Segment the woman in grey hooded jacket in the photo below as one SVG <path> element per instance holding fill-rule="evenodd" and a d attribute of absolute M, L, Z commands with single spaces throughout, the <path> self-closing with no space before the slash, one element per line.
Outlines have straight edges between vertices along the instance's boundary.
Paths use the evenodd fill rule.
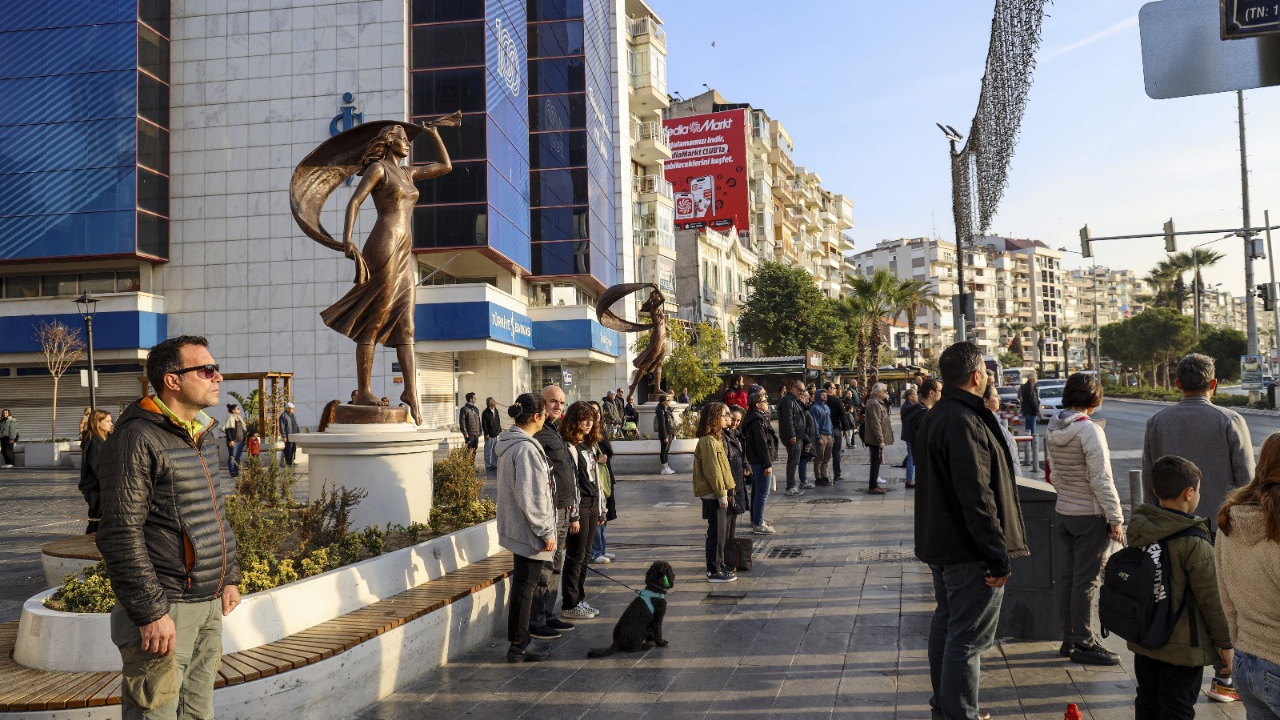
<path fill-rule="evenodd" d="M 526 392 L 507 411 L 516 423 L 498 436 L 497 443 L 498 468 L 497 527 L 500 545 L 514 554 L 514 564 L 509 601 L 508 638 L 511 644 L 506 657 L 509 662 L 545 660 L 550 651 L 549 643 L 531 638 L 529 624 L 533 600 L 544 561 L 550 560 L 555 549 L 556 531 L 555 495 L 545 451 L 533 436 L 544 425 L 543 398 Z"/>
<path fill-rule="evenodd" d="M 1047 429 L 1046 446 L 1054 486 L 1057 491 L 1057 531 L 1066 551 L 1060 583 L 1063 641 L 1059 654 L 1081 664 L 1118 665 L 1121 659 L 1102 646 L 1094 635 L 1092 627 L 1092 607 L 1102 568 L 1112 541 L 1124 544 L 1124 519 L 1119 497 L 1112 475 L 1108 444 L 1102 426 L 1090 418 L 1103 401 L 1102 386 L 1094 376 L 1077 373 L 1069 377 L 1063 392 L 1063 408 L 1051 418 Z"/>

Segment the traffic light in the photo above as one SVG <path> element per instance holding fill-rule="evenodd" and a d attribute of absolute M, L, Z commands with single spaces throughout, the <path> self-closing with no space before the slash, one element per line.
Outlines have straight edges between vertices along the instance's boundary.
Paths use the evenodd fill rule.
<path fill-rule="evenodd" d="M 1274 310 L 1275 306 L 1275 297 L 1271 290 L 1271 284 L 1263 284 L 1256 286 L 1257 297 L 1263 301 L 1263 305 L 1264 311 L 1270 312 Z"/>
<path fill-rule="evenodd" d="M 1092 242 L 1088 226 L 1086 225 L 1080 230 L 1081 248 L 1081 253 L 1084 258 L 1090 258 L 1093 256 L 1092 249 Z"/>
<path fill-rule="evenodd" d="M 1174 221 L 1170 218 L 1163 226 L 1163 230 L 1165 234 L 1165 245 L 1167 253 L 1172 253 L 1177 251 Z"/>

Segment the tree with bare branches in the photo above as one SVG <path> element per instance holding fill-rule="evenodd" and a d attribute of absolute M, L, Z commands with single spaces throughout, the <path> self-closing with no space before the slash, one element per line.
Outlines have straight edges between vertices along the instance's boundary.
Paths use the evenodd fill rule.
<path fill-rule="evenodd" d="M 53 379 L 52 431 L 51 438 L 57 440 L 56 420 L 58 388 L 60 379 L 80 357 L 85 347 L 81 339 L 79 330 L 74 330 L 56 320 L 50 323 L 42 321 L 36 330 L 35 337 L 39 344 L 47 367 Z"/>

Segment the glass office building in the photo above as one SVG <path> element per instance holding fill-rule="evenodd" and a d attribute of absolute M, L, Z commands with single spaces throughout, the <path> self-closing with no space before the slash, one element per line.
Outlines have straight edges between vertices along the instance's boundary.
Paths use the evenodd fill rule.
<path fill-rule="evenodd" d="M 423 251 L 474 247 L 500 263 L 530 268 L 529 163 L 526 50 L 523 0 L 420 0 L 412 4 L 410 36 L 410 113 L 415 122 L 462 110 L 462 127 L 441 130 L 442 138 L 451 151 L 452 173 L 419 184 L 420 195 L 414 218 L 415 249 Z M 421 135 L 414 144 L 414 162 L 435 161 L 429 138 Z"/>
<path fill-rule="evenodd" d="M 0 261 L 34 261 L 59 258 L 136 257 L 159 262 L 168 258 L 169 15 L 169 0 L 42 0 L 38 2 L 7 3 L 0 17 L 0 95 L 6 99 L 0 113 Z"/>
<path fill-rule="evenodd" d="M 531 224 L 533 247 L 533 275 L 547 277 L 579 276 L 597 292 L 616 282 L 616 254 L 614 150 L 612 128 L 610 3 L 605 0 L 529 0 L 528 20 L 530 94 L 529 101 L 531 164 Z"/>

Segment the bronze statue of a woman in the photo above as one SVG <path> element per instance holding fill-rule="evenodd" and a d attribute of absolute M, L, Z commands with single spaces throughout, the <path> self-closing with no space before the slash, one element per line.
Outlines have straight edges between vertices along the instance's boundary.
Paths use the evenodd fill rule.
<path fill-rule="evenodd" d="M 666 300 L 657 285 L 652 283 L 632 283 L 612 286 L 603 293 L 597 305 L 597 319 L 604 326 L 620 332 L 650 332 L 646 348 L 633 362 L 635 372 L 628 390 L 627 401 L 632 400 L 636 388 L 644 376 L 652 373 L 654 377 L 653 387 L 655 395 L 662 393 L 662 367 L 668 354 L 665 309 Z M 612 305 L 622 298 L 646 287 L 651 289 L 650 295 L 638 310 L 642 313 L 649 314 L 651 324 L 634 323 L 617 316 L 611 309 Z"/>
<path fill-rule="evenodd" d="M 421 424 L 414 345 L 414 291 L 418 280 L 412 252 L 412 215 L 419 193 L 414 182 L 438 177 L 452 170 L 447 150 L 436 128 L 460 125 L 460 112 L 423 125 L 386 121 L 363 124 L 333 137 L 308 155 L 296 169 L 290 187 L 291 207 L 296 222 L 307 235 L 327 247 L 342 252 L 356 264 L 354 287 L 320 315 L 326 325 L 357 342 L 357 378 L 356 405 L 379 406 L 380 400 L 370 387 L 375 348 L 378 344 L 395 349 L 406 386 L 400 398 L 417 424 Z M 335 241 L 318 220 L 326 199 L 340 185 L 355 174 L 362 176 L 346 208 L 342 243 Z M 361 251 L 351 239 L 361 204 L 372 195 L 378 217 Z M 401 164 L 410 153 L 412 140 L 424 131 L 432 136 L 437 162 L 406 166 Z"/>

